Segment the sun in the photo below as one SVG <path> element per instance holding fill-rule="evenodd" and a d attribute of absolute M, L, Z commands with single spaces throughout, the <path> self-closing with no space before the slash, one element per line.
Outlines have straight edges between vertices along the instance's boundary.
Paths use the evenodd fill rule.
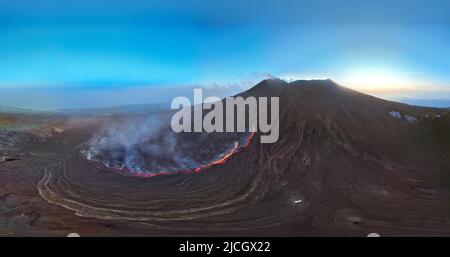
<path fill-rule="evenodd" d="M 378 70 L 359 70 L 361 71 L 351 72 L 345 76 L 344 75 L 343 82 L 349 86 L 364 89 L 383 89 L 396 88 L 401 87 L 405 85 L 405 79 L 401 73 L 396 73 L 388 71 Z"/>

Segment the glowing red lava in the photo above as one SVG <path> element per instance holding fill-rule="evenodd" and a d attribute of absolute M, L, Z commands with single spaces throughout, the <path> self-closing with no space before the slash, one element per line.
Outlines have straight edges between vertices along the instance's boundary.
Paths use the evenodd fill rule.
<path fill-rule="evenodd" d="M 128 169 L 124 170 L 124 169 L 119 170 L 117 169 L 113 169 L 118 173 L 126 175 L 130 175 L 138 177 L 152 177 L 164 175 L 169 175 L 185 173 L 194 173 L 203 171 L 214 166 L 220 165 L 224 165 L 232 156 L 246 148 L 250 145 L 255 134 L 253 131 L 248 138 L 243 146 L 239 146 L 237 142 L 233 148 L 225 154 L 218 160 L 210 162 L 212 163 L 205 164 L 193 169 L 184 170 L 170 171 L 148 172 L 140 172 Z"/>

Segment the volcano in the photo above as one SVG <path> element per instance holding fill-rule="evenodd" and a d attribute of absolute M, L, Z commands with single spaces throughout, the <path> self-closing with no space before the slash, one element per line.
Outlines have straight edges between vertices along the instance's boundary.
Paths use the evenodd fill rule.
<path fill-rule="evenodd" d="M 289 83 L 278 79 L 268 79 L 239 95 L 244 97 L 253 96 L 280 97 L 280 139 L 274 144 L 260 144 L 257 132 L 248 143 L 248 137 L 231 136 L 225 139 L 220 136 L 206 135 L 200 140 L 192 140 L 197 149 L 212 146 L 200 159 L 202 168 L 200 172 L 181 173 L 175 172 L 153 177 L 141 177 L 129 172 L 117 172 L 117 168 L 89 160 L 83 152 L 103 126 L 119 119 L 117 117 L 79 118 L 74 122 L 67 121 L 63 132 L 57 133 L 43 141 L 17 145 L 16 151 L 23 153 L 23 157 L 17 161 L 0 163 L 0 198 L 11 211 L 1 213 L 0 221 L 11 220 L 8 232 L 15 234 L 60 234 L 74 231 L 83 235 L 157 235 L 332 236 L 364 236 L 370 233 L 385 235 L 450 235 L 450 157 L 450 117 L 447 109 L 412 106 L 384 100 L 343 87 L 330 80 L 302 80 Z M 184 149 L 176 153 L 199 161 L 197 150 Z M 246 146 L 238 151 L 230 151 L 228 143 L 237 141 Z M 147 138 L 157 145 L 167 145 L 161 137 Z M 102 152 L 98 157 L 111 159 L 109 153 Z M 177 142 L 182 145 L 188 139 L 181 136 Z M 143 160 L 152 159 L 143 150 Z M 123 166 L 123 157 L 114 161 Z M 157 164 L 149 168 L 167 165 L 172 163 Z M 23 213 L 22 219 L 14 218 Z M 226 160 L 214 161 L 226 156 Z"/>

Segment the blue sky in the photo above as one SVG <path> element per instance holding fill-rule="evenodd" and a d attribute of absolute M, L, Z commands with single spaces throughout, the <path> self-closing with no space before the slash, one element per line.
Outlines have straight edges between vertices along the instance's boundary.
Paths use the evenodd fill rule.
<path fill-rule="evenodd" d="M 137 103 L 153 102 L 175 96 L 180 87 L 217 85 L 237 90 L 236 85 L 246 87 L 270 74 L 290 80 L 304 78 L 331 78 L 344 85 L 385 98 L 400 99 L 426 99 L 426 105 L 434 105 L 428 99 L 439 99 L 436 103 L 444 103 L 450 96 L 450 2 L 431 0 L 393 1 L 309 1 L 245 1 L 117 1 L 97 0 L 93 1 L 11 0 L 0 0 L 0 104 L 39 109 L 95 107 Z M 156 87 L 160 98 L 151 93 Z M 150 94 L 147 99 L 143 92 Z"/>

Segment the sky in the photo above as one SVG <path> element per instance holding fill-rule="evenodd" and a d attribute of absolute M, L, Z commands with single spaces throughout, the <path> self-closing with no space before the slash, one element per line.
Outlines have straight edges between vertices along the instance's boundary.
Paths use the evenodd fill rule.
<path fill-rule="evenodd" d="M 288 80 L 322 78 L 330 78 L 343 85 L 384 98 L 431 106 L 450 106 L 450 2 L 443 0 L 415 0 L 343 1 L 321 0 L 311 1 L 237 0 L 219 1 L 203 0 L 168 1 L 98 0 L 59 1 L 55 0 L 0 0 L 0 105 L 37 109 L 84 108 L 167 101 L 181 94 L 189 94 L 192 87 L 201 86 L 223 96 L 249 87 L 260 80 L 275 76 Z"/>

